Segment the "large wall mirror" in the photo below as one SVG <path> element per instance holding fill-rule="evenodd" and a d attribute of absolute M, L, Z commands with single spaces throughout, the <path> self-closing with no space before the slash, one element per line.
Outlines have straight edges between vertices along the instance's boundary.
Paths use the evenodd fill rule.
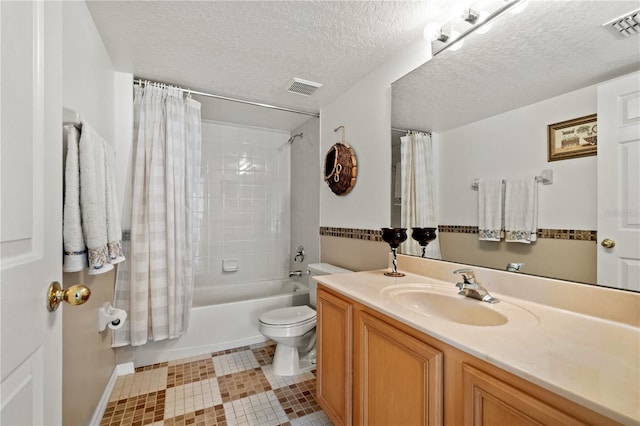
<path fill-rule="evenodd" d="M 498 19 L 487 34 L 470 34 L 461 50 L 444 52 L 392 84 L 392 185 L 391 192 L 392 226 L 401 226 L 401 191 L 396 170 L 401 167 L 400 140 L 410 130 L 430 132 L 433 146 L 433 161 L 437 176 L 436 201 L 438 237 L 442 259 L 505 270 L 509 263 L 523 263 L 519 272 L 585 283 L 625 288 L 617 279 L 597 270 L 603 235 L 598 234 L 598 217 L 607 206 L 598 206 L 598 177 L 616 170 L 599 170 L 598 155 L 548 161 L 547 126 L 598 112 L 598 86 L 602 83 L 640 70 L 640 34 L 622 38 L 606 28 L 604 24 L 638 9 L 638 1 L 529 1 L 527 8 L 519 14 L 506 14 Z M 478 190 L 472 186 L 475 179 L 504 179 L 540 175 L 546 170 L 553 170 L 552 185 L 538 184 L 538 239 L 530 244 L 481 241 L 478 234 Z M 631 205 L 624 214 L 635 215 L 637 221 L 639 205 Z M 632 161 L 640 165 L 640 151 L 636 148 Z M 638 282 L 638 265 L 629 270 Z"/>

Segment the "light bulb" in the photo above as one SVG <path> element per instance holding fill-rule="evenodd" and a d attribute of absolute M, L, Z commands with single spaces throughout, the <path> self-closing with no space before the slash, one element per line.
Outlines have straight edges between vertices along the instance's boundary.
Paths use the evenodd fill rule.
<path fill-rule="evenodd" d="M 487 11 L 480 11 L 477 25 L 479 26 L 477 30 L 476 29 L 476 33 L 481 34 L 485 34 L 490 31 L 493 26 L 493 22 L 485 23 L 486 19 L 488 18 L 489 14 Z"/>
<path fill-rule="evenodd" d="M 437 39 L 439 33 L 441 28 L 439 23 L 435 22 L 430 22 L 432 23 L 427 24 L 424 29 L 423 34 L 424 39 L 428 41 L 433 41 Z"/>
<path fill-rule="evenodd" d="M 463 45 L 464 43 L 464 39 L 457 41 L 456 41 L 460 35 L 461 34 L 457 31 L 452 31 L 450 35 L 450 39 L 453 40 L 453 44 L 450 45 L 448 49 L 452 51 L 456 51 L 460 49 Z"/>
<path fill-rule="evenodd" d="M 460 0 L 453 5 L 450 10 L 451 16 L 451 20 L 454 22 L 461 22 L 464 18 L 464 13 L 467 8 L 468 10 L 469 0 Z"/>

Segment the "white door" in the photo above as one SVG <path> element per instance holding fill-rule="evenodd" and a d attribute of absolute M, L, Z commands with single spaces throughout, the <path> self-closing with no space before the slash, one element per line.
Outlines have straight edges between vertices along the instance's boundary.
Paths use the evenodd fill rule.
<path fill-rule="evenodd" d="M 640 291 L 640 73 L 636 73 L 610 81 L 598 87 L 598 245 L 598 284 Z"/>
<path fill-rule="evenodd" d="M 1 161 L 0 224 L 0 425 L 22 425 L 61 424 L 61 358 L 62 352 L 61 331 L 62 311 L 49 313 L 45 305 L 45 294 L 51 281 L 62 281 L 61 205 L 62 201 L 61 89 L 62 21 L 60 2 L 13 2 L 2 0 L 0 4 L 1 83 L 0 132 Z"/>

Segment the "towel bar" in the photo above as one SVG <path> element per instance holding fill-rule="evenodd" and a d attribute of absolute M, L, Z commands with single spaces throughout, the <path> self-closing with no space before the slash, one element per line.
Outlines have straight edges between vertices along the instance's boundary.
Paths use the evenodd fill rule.
<path fill-rule="evenodd" d="M 541 182 L 545 185 L 549 185 L 553 184 L 553 170 L 551 169 L 546 169 L 542 171 L 541 175 L 537 176 L 535 176 L 537 182 Z M 472 187 L 473 189 L 477 189 L 479 184 L 479 179 L 474 179 L 472 182 Z M 505 183 L 504 179 L 502 182 Z"/>

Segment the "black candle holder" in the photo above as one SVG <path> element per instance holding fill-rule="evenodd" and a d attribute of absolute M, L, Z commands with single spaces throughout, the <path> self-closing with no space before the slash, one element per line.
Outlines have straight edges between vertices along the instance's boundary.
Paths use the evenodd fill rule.
<path fill-rule="evenodd" d="M 419 243 L 422 248 L 422 253 L 421 257 L 426 258 L 426 248 L 429 242 L 436 240 L 436 232 L 437 228 L 433 227 L 412 227 L 412 238 Z"/>
<path fill-rule="evenodd" d="M 390 245 L 393 256 L 392 265 L 392 272 L 385 272 L 384 275 L 392 277 L 401 277 L 405 275 L 405 274 L 397 271 L 397 249 L 401 243 L 407 239 L 406 228 L 381 228 L 382 232 L 382 239 Z"/>

